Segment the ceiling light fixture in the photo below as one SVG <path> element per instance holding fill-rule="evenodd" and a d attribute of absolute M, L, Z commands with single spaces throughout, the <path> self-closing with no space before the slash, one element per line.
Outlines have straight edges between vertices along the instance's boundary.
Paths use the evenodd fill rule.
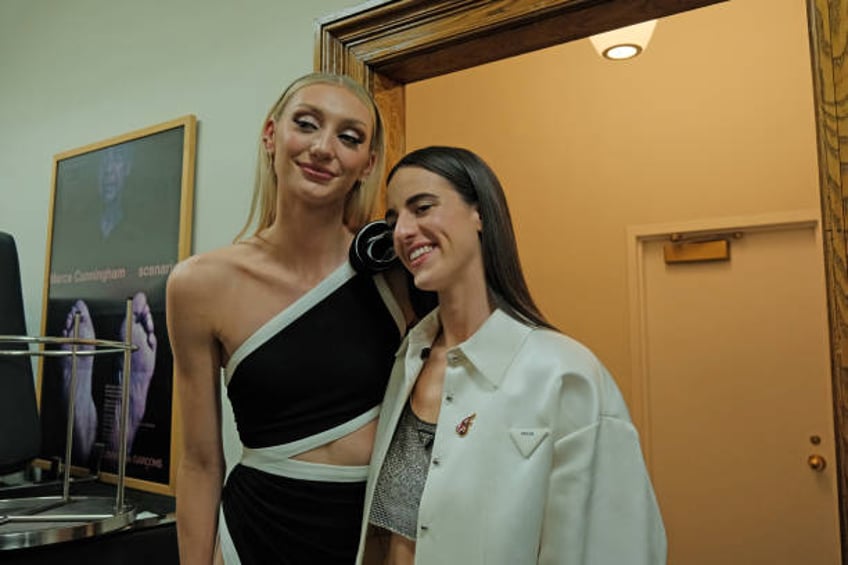
<path fill-rule="evenodd" d="M 657 20 L 652 20 L 591 36 L 590 40 L 599 54 L 608 59 L 617 60 L 630 59 L 641 53 L 647 46 L 653 33 Z"/>

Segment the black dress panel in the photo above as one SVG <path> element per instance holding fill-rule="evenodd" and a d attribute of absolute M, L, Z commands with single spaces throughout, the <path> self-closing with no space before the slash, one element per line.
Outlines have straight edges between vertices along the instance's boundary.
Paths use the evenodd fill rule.
<path fill-rule="evenodd" d="M 223 498 L 223 509 L 229 531 L 243 565 L 353 565 L 357 552 L 365 493 L 365 482 L 343 483 L 299 480 L 274 475 L 242 465 L 236 465 L 228 479 Z"/>
<path fill-rule="evenodd" d="M 269 448 L 300 440 L 353 420 L 381 403 L 400 338 L 400 330 L 371 276 L 357 273 L 289 321 L 273 321 L 261 331 L 269 336 L 239 361 L 231 374 L 227 388 L 242 443 L 249 448 Z M 222 492 L 222 511 L 226 528 L 242 564 L 349 565 L 355 561 L 363 509 L 365 481 L 302 480 L 239 464 L 230 473 Z"/>
<path fill-rule="evenodd" d="M 242 444 L 256 448 L 288 443 L 334 427 L 363 413 L 381 403 L 400 338 L 399 330 L 370 276 L 356 275 L 302 316 L 292 322 L 241 361 L 232 376 L 227 388 Z"/>

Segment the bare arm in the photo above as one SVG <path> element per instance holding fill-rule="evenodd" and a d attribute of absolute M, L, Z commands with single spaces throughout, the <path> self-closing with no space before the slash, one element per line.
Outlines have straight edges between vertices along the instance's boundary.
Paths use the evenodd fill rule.
<path fill-rule="evenodd" d="M 213 278 L 206 276 L 204 266 L 191 259 L 177 266 L 169 278 L 167 288 L 167 322 L 173 357 L 182 428 L 182 456 L 177 473 L 177 522 L 180 562 L 184 565 L 212 563 L 217 531 L 217 519 L 225 466 L 221 433 L 220 372 L 221 361 L 220 351 L 215 334 L 210 305 L 215 303 L 207 300 Z"/>

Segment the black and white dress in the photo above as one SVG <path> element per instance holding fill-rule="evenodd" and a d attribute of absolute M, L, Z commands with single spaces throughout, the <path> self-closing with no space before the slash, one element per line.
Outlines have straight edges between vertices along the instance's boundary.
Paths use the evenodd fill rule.
<path fill-rule="evenodd" d="M 292 457 L 345 436 L 376 418 L 404 327 L 404 318 L 382 275 L 359 274 L 346 262 L 318 285 L 262 326 L 235 351 L 225 369 L 225 380 L 243 450 L 242 460 L 229 473 L 223 491 L 218 534 L 225 563 L 331 564 L 348 565 L 355 561 L 368 467 L 326 465 L 297 460 Z"/>

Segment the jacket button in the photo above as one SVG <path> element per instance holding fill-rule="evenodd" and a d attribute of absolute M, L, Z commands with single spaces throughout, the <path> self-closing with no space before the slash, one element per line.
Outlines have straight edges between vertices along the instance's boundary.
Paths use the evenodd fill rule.
<path fill-rule="evenodd" d="M 452 402 L 454 398 L 452 394 L 447 394 L 445 398 L 446 402 Z"/>
<path fill-rule="evenodd" d="M 428 526 L 426 525 L 420 525 L 420 530 L 423 532 L 427 532 L 428 530 Z"/>
<path fill-rule="evenodd" d="M 440 463 L 440 459 L 437 457 L 433 457 L 432 462 L 432 463 L 434 466 L 438 466 Z"/>

